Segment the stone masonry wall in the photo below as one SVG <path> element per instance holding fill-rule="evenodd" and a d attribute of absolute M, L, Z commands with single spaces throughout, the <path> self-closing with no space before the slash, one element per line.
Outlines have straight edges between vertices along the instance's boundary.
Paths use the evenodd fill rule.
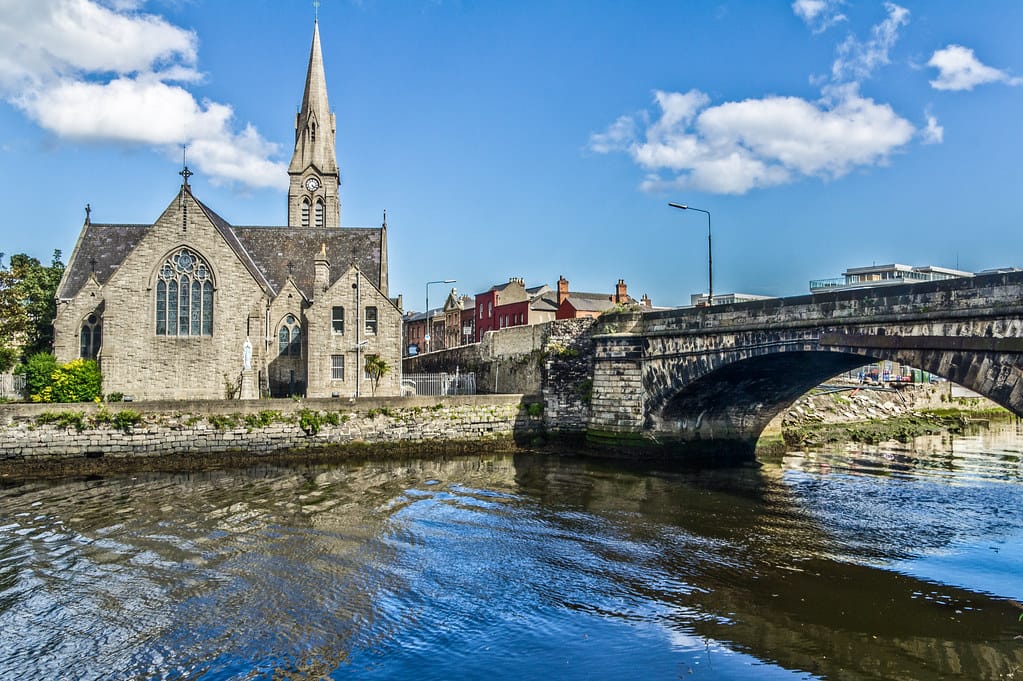
<path fill-rule="evenodd" d="M 594 342 L 589 332 L 593 324 L 593 319 L 575 319 L 556 322 L 552 324 L 545 355 L 543 381 L 544 421 L 549 432 L 560 434 L 579 434 L 585 432 L 593 408 L 594 388 Z"/>
<path fill-rule="evenodd" d="M 486 333 L 482 342 L 405 358 L 403 365 L 405 373 L 436 373 L 475 372 L 478 391 L 484 393 L 505 393 L 540 394 L 544 384 L 545 360 L 552 346 L 556 349 L 571 345 L 574 339 L 593 322 L 588 320 L 568 320 L 508 328 Z"/>
<path fill-rule="evenodd" d="M 134 459 L 172 455 L 212 456 L 232 452 L 259 454 L 366 443 L 400 443 L 413 447 L 418 443 L 450 441 L 477 442 L 533 434 L 541 429 L 539 418 L 529 416 L 518 395 L 445 398 L 379 399 L 356 403 L 334 400 L 279 400 L 183 402 L 105 405 L 84 404 L 64 405 L 0 405 L 0 462 L 7 465 L 79 458 Z M 117 428 L 117 413 L 139 414 L 139 422 Z"/>

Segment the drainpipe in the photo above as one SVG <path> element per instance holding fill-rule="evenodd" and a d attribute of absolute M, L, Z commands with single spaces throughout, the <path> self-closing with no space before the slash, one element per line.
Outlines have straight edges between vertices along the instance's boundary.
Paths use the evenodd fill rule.
<path fill-rule="evenodd" d="M 355 396 L 357 400 L 360 396 L 361 366 L 361 350 L 362 346 L 361 337 L 361 284 L 360 271 L 356 268 L 356 282 L 354 286 L 356 293 L 356 364 L 355 368 L 356 378 L 356 387 Z"/>

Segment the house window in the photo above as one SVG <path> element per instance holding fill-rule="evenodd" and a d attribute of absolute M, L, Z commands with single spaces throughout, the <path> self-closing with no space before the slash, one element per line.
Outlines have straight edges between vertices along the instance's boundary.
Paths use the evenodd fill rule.
<path fill-rule="evenodd" d="M 344 380 L 344 355 L 331 355 L 331 380 Z"/>
<path fill-rule="evenodd" d="M 102 320 L 97 314 L 91 314 L 83 321 L 80 334 L 80 357 L 83 359 L 97 359 L 102 341 Z"/>
<path fill-rule="evenodd" d="M 344 334 L 344 306 L 334 306 L 332 309 L 332 329 L 334 334 Z"/>
<path fill-rule="evenodd" d="M 318 229 L 324 227 L 324 204 L 322 200 L 318 199 L 315 205 L 315 225 Z"/>
<path fill-rule="evenodd" d="M 297 357 L 301 356 L 301 328 L 298 319 L 293 315 L 287 315 L 282 323 L 278 333 L 279 347 L 278 352 L 280 356 L 293 356 Z"/>
<path fill-rule="evenodd" d="M 158 275 L 155 304 L 156 312 L 156 336 L 212 336 L 213 298 L 213 284 L 210 268 L 198 255 L 186 248 L 182 248 L 165 261 Z"/>
<path fill-rule="evenodd" d="M 365 332 L 369 335 L 376 335 L 377 331 L 377 307 L 373 306 L 369 306 L 365 308 Z"/>
<path fill-rule="evenodd" d="M 309 227 L 310 211 L 310 205 L 308 199 L 303 198 L 301 206 L 301 227 Z"/>
<path fill-rule="evenodd" d="M 488 306 L 488 318 L 492 318 L 493 312 L 493 303 L 489 301 Z"/>

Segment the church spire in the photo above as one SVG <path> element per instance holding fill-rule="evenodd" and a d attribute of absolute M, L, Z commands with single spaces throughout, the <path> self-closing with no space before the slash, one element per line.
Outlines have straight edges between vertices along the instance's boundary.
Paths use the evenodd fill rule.
<path fill-rule="evenodd" d="M 290 178 L 289 203 L 289 227 L 340 227 L 339 176 L 335 153 L 335 117 L 329 106 L 318 21 L 315 21 L 302 103 L 296 118 L 296 137 L 294 154 L 288 170 Z"/>

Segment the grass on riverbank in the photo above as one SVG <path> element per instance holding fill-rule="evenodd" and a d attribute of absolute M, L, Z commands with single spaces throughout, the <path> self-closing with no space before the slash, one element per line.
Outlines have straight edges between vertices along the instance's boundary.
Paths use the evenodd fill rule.
<path fill-rule="evenodd" d="M 941 433 L 960 434 L 972 425 L 978 425 L 994 420 L 1007 420 L 1015 417 L 1012 413 L 1000 407 L 980 410 L 962 410 L 954 408 L 944 408 L 921 411 L 913 414 L 884 419 L 838 423 L 810 423 L 792 424 L 783 428 L 782 437 L 786 447 L 802 447 L 844 442 L 856 442 L 872 444 L 888 441 L 908 442 L 916 437 Z"/>

